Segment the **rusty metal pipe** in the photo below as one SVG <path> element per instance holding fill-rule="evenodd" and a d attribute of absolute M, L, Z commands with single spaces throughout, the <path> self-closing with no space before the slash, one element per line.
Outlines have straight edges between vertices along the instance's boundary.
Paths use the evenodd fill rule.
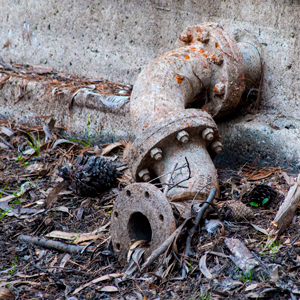
<path fill-rule="evenodd" d="M 230 33 L 217 24 L 211 23 L 204 23 L 186 29 L 179 37 L 174 50 L 166 53 L 150 62 L 142 71 L 135 82 L 131 97 L 131 121 L 136 137 L 128 156 L 128 164 L 135 180 L 139 182 L 126 187 L 126 191 L 116 198 L 111 230 L 114 248 L 120 260 L 124 262 L 130 240 L 145 239 L 149 242 L 151 249 L 156 248 L 161 238 L 165 239 L 174 229 L 174 218 L 167 198 L 153 185 L 142 183 L 158 177 L 161 183 L 168 191 L 168 196 L 181 199 L 205 198 L 213 187 L 218 187 L 217 172 L 212 160 L 215 154 L 221 153 L 222 148 L 221 139 L 214 118 L 219 118 L 230 113 L 237 105 L 246 86 L 249 90 L 260 78 L 261 69 L 259 53 L 253 45 L 246 43 L 238 44 Z M 165 224 L 172 224 L 165 230 L 156 227 L 163 220 L 170 220 Z M 164 210 L 162 214 L 158 201 L 162 202 Z M 175 170 L 175 166 L 182 167 Z"/>
<path fill-rule="evenodd" d="M 245 88 L 245 73 L 250 78 L 249 82 L 258 81 L 260 75 L 259 54 L 254 46 L 246 43 L 239 45 L 234 39 L 232 35 L 217 24 L 209 23 L 204 23 L 199 25 L 187 28 L 180 36 L 176 44 L 176 49 L 166 53 L 150 62 L 139 75 L 134 86 L 131 97 L 131 119 L 137 138 L 132 147 L 129 159 L 133 175 L 137 181 L 147 181 L 156 176 L 160 176 L 171 171 L 175 164 L 183 164 L 186 157 L 190 163 L 190 170 L 186 169 L 174 172 L 172 182 L 181 182 L 191 172 L 192 178 L 181 184 L 187 191 L 196 193 L 202 187 L 205 196 L 213 186 L 218 186 L 217 174 L 209 153 L 220 153 L 222 145 L 217 127 L 212 118 L 221 117 L 229 113 L 236 107 Z M 159 161 L 152 158 L 150 152 L 159 149 Z M 169 195 L 173 196 L 183 191 L 180 187 L 171 190 Z M 167 184 L 170 180 L 169 176 L 164 176 L 160 179 L 163 184 Z M 202 107 L 202 109 L 186 109 L 191 102 L 196 107 Z M 202 99 L 195 100 L 197 95 L 203 95 Z M 167 136 L 160 132 L 165 130 L 169 132 Z"/>

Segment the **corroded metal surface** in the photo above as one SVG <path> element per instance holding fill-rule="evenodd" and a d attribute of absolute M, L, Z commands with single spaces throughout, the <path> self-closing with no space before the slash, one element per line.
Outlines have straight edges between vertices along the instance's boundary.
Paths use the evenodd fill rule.
<path fill-rule="evenodd" d="M 245 88 L 245 73 L 248 78 L 248 83 L 257 80 L 260 74 L 260 62 L 259 55 L 255 48 L 244 44 L 238 45 L 231 34 L 217 24 L 211 23 L 204 23 L 199 25 L 188 27 L 179 37 L 174 50 L 166 53 L 155 59 L 144 68 L 137 79 L 132 92 L 130 106 L 132 127 L 135 131 L 137 137 L 129 152 L 128 159 L 128 164 L 135 180 L 141 182 L 156 180 L 162 185 L 171 197 L 187 194 L 192 198 L 196 196 L 204 199 L 213 187 L 218 188 L 217 172 L 211 159 L 223 149 L 218 129 L 213 119 L 223 117 L 235 109 Z M 134 214 L 133 207 L 142 214 L 139 218 L 149 223 L 147 231 L 152 230 L 153 237 L 152 242 L 161 241 L 157 238 L 171 233 L 170 228 L 162 226 L 157 219 L 162 208 L 168 207 L 165 196 L 158 190 L 152 202 L 145 201 L 143 195 L 150 186 L 138 182 L 134 186 L 135 196 L 132 200 L 132 193 L 123 192 L 116 202 L 114 211 L 118 214 L 113 216 L 112 223 L 112 232 L 114 236 L 114 248 L 122 260 L 129 247 L 129 234 L 125 234 L 129 228 L 132 236 L 132 223 L 129 219 L 130 215 Z M 152 239 L 146 234 L 139 234 L 139 238 Z M 125 214 L 124 218 L 120 217 L 119 211 Z M 136 233 L 140 232 L 137 226 Z"/>
<path fill-rule="evenodd" d="M 170 180 L 170 172 L 172 172 L 176 164 L 180 166 L 186 163 L 186 159 L 189 163 L 189 168 L 184 168 L 172 173 L 172 181 L 176 183 L 188 178 L 189 170 L 191 173 L 191 178 L 181 183 L 180 187 L 176 187 L 169 191 L 170 196 L 183 192 L 197 192 L 203 187 L 202 194 L 204 198 L 213 186 L 218 187 L 217 174 L 210 155 L 214 156 L 212 144 L 220 141 L 220 136 L 216 125 L 211 116 L 203 110 L 189 109 L 178 112 L 170 112 L 163 118 L 143 130 L 141 135 L 134 142 L 130 150 L 128 158 L 128 163 L 135 180 L 139 182 L 144 181 L 143 175 L 147 169 L 151 175 L 151 178 L 160 177 L 160 182 L 167 184 Z M 158 162 L 151 157 L 151 149 L 160 148 L 162 157 Z M 178 135 L 184 131 L 188 134 L 188 140 L 186 143 L 178 140 Z M 203 132 L 207 132 L 208 128 L 212 138 L 210 140 L 203 138 Z M 167 173 L 169 173 L 165 176 L 161 176 Z"/>
<path fill-rule="evenodd" d="M 112 217 L 111 233 L 113 246 L 121 264 L 125 264 L 127 252 L 131 244 L 138 240 L 148 240 L 150 243 L 150 247 L 146 250 L 145 255 L 147 256 L 163 242 L 176 228 L 175 221 L 171 207 L 167 199 L 160 190 L 150 183 L 133 183 L 122 190 L 114 202 L 114 207 Z"/>

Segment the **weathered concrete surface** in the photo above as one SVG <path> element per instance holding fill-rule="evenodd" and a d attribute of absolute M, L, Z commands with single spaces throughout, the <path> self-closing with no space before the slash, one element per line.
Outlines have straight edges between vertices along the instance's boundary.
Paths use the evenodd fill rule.
<path fill-rule="evenodd" d="M 67 129 L 65 132 L 66 137 L 75 137 L 81 140 L 86 141 L 87 135 L 88 122 L 90 122 L 89 131 L 89 136 L 95 143 L 102 142 L 112 142 L 118 140 L 131 138 L 131 127 L 129 113 L 129 99 L 124 104 L 117 108 L 110 108 L 103 104 L 100 99 L 101 95 L 87 89 L 81 89 L 74 97 L 73 104 L 70 109 L 68 108 L 72 94 L 68 88 L 63 89 L 63 85 L 61 86 L 59 95 L 53 93 L 54 89 L 49 88 L 49 81 L 37 81 L 19 78 L 20 77 L 10 77 L 0 90 L 0 114 L 6 117 L 10 117 L 20 122 L 37 122 L 41 124 L 49 120 L 49 117 L 45 119 L 43 116 L 53 116 L 56 121 L 56 126 L 60 126 Z M 20 100 L 17 99 L 21 89 L 21 94 L 31 91 Z M 4 76 L 0 75 L 0 82 Z"/>
<path fill-rule="evenodd" d="M 269 1 L 253 0 L 155 0 L 136 1 L 106 0 L 99 1 L 91 0 L 41 1 L 25 0 L 0 0 L 1 7 L 0 24 L 0 40 L 4 44 L 7 39 L 8 31 L 12 30 L 12 46 L 1 50 L 0 55 L 6 61 L 12 60 L 20 63 L 39 64 L 46 64 L 60 71 L 91 77 L 101 77 L 120 82 L 133 83 L 141 68 L 158 55 L 171 50 L 179 34 L 186 26 L 204 22 L 217 22 L 233 33 L 238 42 L 247 41 L 254 43 L 259 49 L 263 60 L 266 64 L 262 92 L 262 106 L 267 115 L 262 114 L 249 123 L 239 119 L 222 125 L 224 153 L 230 153 L 230 157 L 236 157 L 241 161 L 254 159 L 258 155 L 266 162 L 275 163 L 278 152 L 278 165 L 296 165 L 300 158 L 300 140 L 297 127 L 299 109 L 300 79 L 299 71 L 300 66 L 299 53 L 300 45 L 299 32 L 300 2 L 296 0 Z M 268 135 L 264 128 L 268 118 L 284 120 L 296 128 L 287 128 L 283 125 Z M 29 33 L 34 32 L 30 41 L 22 38 L 23 23 L 29 24 Z M 247 148 L 249 155 L 245 155 L 245 146 L 251 140 L 253 145 Z M 87 124 L 85 119 L 80 126 Z M 224 163 L 228 157 L 223 155 Z M 13 115 L 15 108 L 10 108 Z M 266 147 L 262 146 L 265 140 Z M 270 152 L 264 152 L 268 148 Z"/>

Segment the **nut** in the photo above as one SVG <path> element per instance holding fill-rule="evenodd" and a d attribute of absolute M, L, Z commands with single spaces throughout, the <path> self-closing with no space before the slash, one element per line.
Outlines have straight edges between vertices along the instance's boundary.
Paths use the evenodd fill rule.
<path fill-rule="evenodd" d="M 148 169 L 142 169 L 138 174 L 140 178 L 142 178 L 143 181 L 146 182 L 150 181 L 150 173 Z"/>
<path fill-rule="evenodd" d="M 218 141 L 214 142 L 211 146 L 213 150 L 214 151 L 218 154 L 221 153 L 222 149 L 222 143 Z"/>
<path fill-rule="evenodd" d="M 225 92 L 225 86 L 222 82 L 218 82 L 220 83 L 217 83 L 213 89 L 214 94 L 217 95 L 223 95 Z"/>
<path fill-rule="evenodd" d="M 209 39 L 209 33 L 206 31 L 202 31 L 202 33 L 200 35 L 200 41 L 203 43 L 208 43 Z"/>
<path fill-rule="evenodd" d="M 219 65 L 219 66 L 223 64 L 224 58 L 223 60 L 223 55 L 219 54 L 215 55 L 216 54 L 212 55 L 210 59 L 214 64 Z"/>
<path fill-rule="evenodd" d="M 189 139 L 189 134 L 185 131 L 184 130 L 180 131 L 177 135 L 178 142 L 179 141 L 183 143 L 187 143 Z"/>
<path fill-rule="evenodd" d="M 210 141 L 214 138 L 213 132 L 214 133 L 213 129 L 209 128 L 206 128 L 206 129 L 202 131 L 202 137 L 207 140 Z"/>
<path fill-rule="evenodd" d="M 154 148 L 150 151 L 150 155 L 152 159 L 153 158 L 157 161 L 158 161 L 162 159 L 162 150 L 159 148 Z"/>
<path fill-rule="evenodd" d="M 191 33 L 187 31 L 188 32 L 183 33 L 179 36 L 179 40 L 180 40 L 185 43 L 190 43 L 193 39 L 193 37 Z"/>

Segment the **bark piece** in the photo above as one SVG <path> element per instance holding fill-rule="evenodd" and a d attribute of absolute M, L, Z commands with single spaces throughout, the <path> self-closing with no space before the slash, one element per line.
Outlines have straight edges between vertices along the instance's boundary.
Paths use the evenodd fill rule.
<path fill-rule="evenodd" d="M 291 186 L 287 195 L 285 199 L 280 207 L 274 220 L 272 223 L 277 229 L 277 236 L 281 234 L 289 225 L 294 217 L 300 201 L 300 175 L 299 173 L 297 180 L 297 182 Z"/>
<path fill-rule="evenodd" d="M 233 255 L 234 256 L 230 256 L 230 257 L 235 264 L 236 264 L 238 268 L 244 271 L 244 273 L 249 273 L 255 266 L 259 265 L 259 262 L 255 259 L 251 253 L 244 244 L 244 243 L 237 239 L 233 238 L 226 238 L 225 241 L 226 246 L 227 246 Z"/>

